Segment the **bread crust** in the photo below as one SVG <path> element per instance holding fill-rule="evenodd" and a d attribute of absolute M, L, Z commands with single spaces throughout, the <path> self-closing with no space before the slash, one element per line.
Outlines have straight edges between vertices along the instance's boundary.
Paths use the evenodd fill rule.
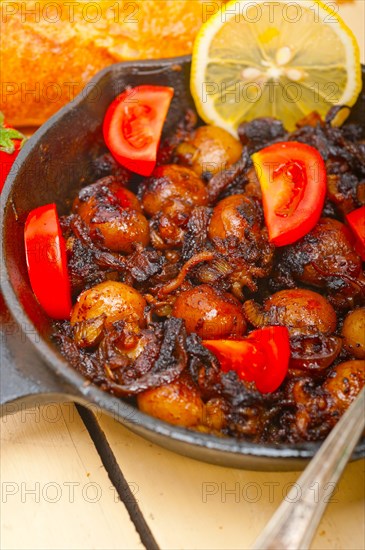
<path fill-rule="evenodd" d="M 97 72 L 113 63 L 135 59 L 156 59 L 191 54 L 194 39 L 203 22 L 222 2 L 202 0 L 100 0 L 92 2 L 88 0 L 36 0 L 16 1 L 0 0 L 0 11 L 2 38 L 0 42 L 0 61 L 1 85 L 0 110 L 4 112 L 7 121 L 13 126 L 38 126 L 79 93 Z"/>

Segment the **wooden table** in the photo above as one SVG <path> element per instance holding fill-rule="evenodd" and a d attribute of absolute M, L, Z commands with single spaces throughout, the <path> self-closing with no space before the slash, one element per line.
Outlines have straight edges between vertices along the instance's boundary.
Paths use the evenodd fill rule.
<path fill-rule="evenodd" d="M 96 422 L 93 416 L 69 403 L 52 403 L 2 418 L 1 425 L 1 529 L 0 548 L 5 549 L 137 549 L 141 548 L 186 549 L 244 549 L 249 548 L 300 473 L 258 473 L 213 466 L 173 454 L 148 442 L 133 434 L 112 418 L 96 411 Z M 327 509 L 313 544 L 314 549 L 362 550 L 365 545 L 364 514 L 364 461 L 349 464 Z M 365 1 L 359 0 L 339 5 L 339 12 L 352 28 L 362 48 L 362 61 L 365 61 L 364 42 Z"/>

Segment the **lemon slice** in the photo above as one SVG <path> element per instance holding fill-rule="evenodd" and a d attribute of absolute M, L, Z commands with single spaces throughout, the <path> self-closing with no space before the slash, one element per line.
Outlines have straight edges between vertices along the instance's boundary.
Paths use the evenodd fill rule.
<path fill-rule="evenodd" d="M 194 45 L 191 74 L 191 90 L 199 114 L 206 122 L 220 126 L 236 136 L 239 123 L 263 116 L 271 116 L 281 119 L 288 130 L 295 129 L 296 122 L 314 110 L 323 117 L 334 104 L 353 106 L 361 90 L 361 71 L 359 47 L 353 34 L 333 9 L 315 0 L 302 0 L 295 2 L 288 0 L 232 0 L 205 23 L 199 32 Z"/>

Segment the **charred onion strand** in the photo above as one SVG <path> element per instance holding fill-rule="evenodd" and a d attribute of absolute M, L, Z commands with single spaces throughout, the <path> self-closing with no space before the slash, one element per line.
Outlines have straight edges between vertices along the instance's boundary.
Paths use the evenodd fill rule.
<path fill-rule="evenodd" d="M 112 380 L 107 380 L 106 387 L 110 392 L 119 397 L 135 395 L 150 388 L 156 387 L 173 382 L 182 372 L 186 368 L 188 361 L 188 357 L 186 349 L 186 333 L 184 325 L 181 319 L 170 319 L 165 322 L 165 329 L 159 353 L 157 360 L 152 362 L 152 368 L 137 379 L 133 380 L 126 384 L 120 384 L 116 383 Z"/>
<path fill-rule="evenodd" d="M 361 292 L 365 290 L 365 281 L 351 277 L 352 276 L 342 273 L 331 273 L 331 277 L 345 280 L 348 282 L 352 285 L 358 288 L 359 291 Z M 311 264 L 316 271 L 321 275 L 327 278 L 328 278 L 328 273 L 327 273 L 323 270 L 314 262 L 311 263 L 313 264 Z"/>
<path fill-rule="evenodd" d="M 214 204 L 223 191 L 231 184 L 233 183 L 236 178 L 244 172 L 248 160 L 244 158 L 239 160 L 238 162 L 225 171 L 219 172 L 212 177 L 207 185 L 208 195 L 210 205 Z"/>
<path fill-rule="evenodd" d="M 108 251 L 102 250 L 95 245 L 91 239 L 86 225 L 78 215 L 73 215 L 71 221 L 71 227 L 75 235 L 85 246 L 89 247 L 93 251 L 95 258 L 95 262 L 99 265 L 103 267 L 107 267 L 112 268 L 118 271 L 127 269 L 127 264 L 122 258 L 115 255 Z"/>
<path fill-rule="evenodd" d="M 158 290 L 158 297 L 168 294 L 174 291 L 181 286 L 190 270 L 200 263 L 209 261 L 213 260 L 215 256 L 213 252 L 204 251 L 195 255 L 186 262 L 182 268 L 178 276 Z"/>
<path fill-rule="evenodd" d="M 301 335 L 292 337 L 291 342 L 291 357 L 289 365 L 289 373 L 292 375 L 301 375 L 305 372 L 313 377 L 316 374 L 320 373 L 331 365 L 340 353 L 342 346 L 342 339 L 336 336 L 312 335 Z"/>
<path fill-rule="evenodd" d="M 247 320 L 255 327 L 262 327 L 268 325 L 270 321 L 269 313 L 264 311 L 264 308 L 253 300 L 249 300 L 244 303 L 243 308 L 244 314 Z"/>

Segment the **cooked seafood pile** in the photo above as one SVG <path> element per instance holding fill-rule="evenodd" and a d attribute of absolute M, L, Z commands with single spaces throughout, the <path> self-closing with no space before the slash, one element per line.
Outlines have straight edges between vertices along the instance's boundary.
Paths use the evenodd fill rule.
<path fill-rule="evenodd" d="M 198 126 L 194 112 L 188 112 L 174 134 L 161 140 L 157 166 L 150 177 L 139 177 L 117 164 L 108 152 L 95 160 L 95 181 L 80 190 L 69 214 L 60 220 L 67 247 L 68 266 L 74 302 L 70 321 L 55 322 L 55 338 L 70 364 L 93 383 L 119 397 L 135 399 L 141 410 L 176 425 L 257 442 L 291 442 L 320 440 L 325 437 L 364 385 L 365 332 L 364 277 L 361 258 L 355 249 L 353 236 L 345 223 L 345 216 L 365 203 L 365 155 L 364 128 L 350 124 L 340 129 L 330 126 L 335 108 L 324 121 L 313 115 L 304 120 L 293 133 L 288 133 L 279 120 L 263 118 L 239 126 L 239 141 L 221 129 L 211 126 Z M 262 193 L 251 156 L 271 144 L 293 141 L 310 145 L 320 152 L 327 171 L 327 193 L 321 219 L 305 236 L 288 245 L 276 247 L 269 238 L 263 214 Z M 218 356 L 201 342 L 210 341 L 239 342 L 253 331 L 269 326 L 287 326 L 290 338 L 289 368 L 283 383 L 274 391 L 259 392 L 257 383 L 243 380 L 235 370 L 223 369 Z"/>

